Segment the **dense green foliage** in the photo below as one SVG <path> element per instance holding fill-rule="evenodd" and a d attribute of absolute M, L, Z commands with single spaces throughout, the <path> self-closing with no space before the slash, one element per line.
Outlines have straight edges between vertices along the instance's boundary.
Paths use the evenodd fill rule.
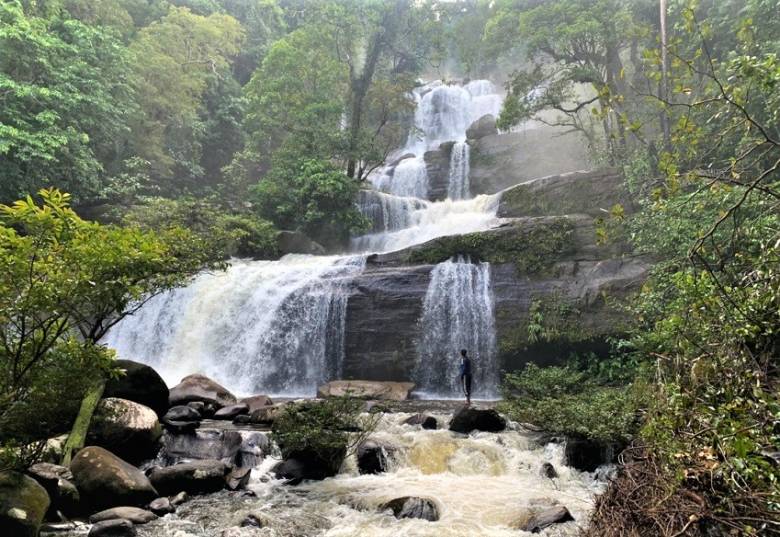
<path fill-rule="evenodd" d="M 81 220 L 69 206 L 69 196 L 56 190 L 41 190 L 42 205 L 38 205 L 29 197 L 10 206 L 0 206 L 0 395 L 0 441 L 5 446 L 20 447 L 42 439 L 67 427 L 88 384 L 110 369 L 113 353 L 98 343 L 111 327 L 155 294 L 186 282 L 188 277 L 205 266 L 218 266 L 201 240 L 180 228 L 171 227 L 159 233 L 146 232 L 139 229 L 101 225 Z M 3 458 L 13 455 L 14 451 L 2 450 Z"/>
<path fill-rule="evenodd" d="M 631 439 L 637 430 L 638 418 L 638 400 L 635 394 L 624 386 L 610 386 L 592 372 L 579 370 L 574 367 L 552 367 L 542 368 L 529 363 L 523 371 L 506 374 L 504 386 L 504 401 L 500 406 L 515 420 L 540 424 L 551 433 L 610 442 L 624 443 Z"/>
<path fill-rule="evenodd" d="M 321 401 L 312 401 L 287 405 L 274 422 L 272 432 L 273 439 L 280 448 L 283 458 L 303 456 L 309 459 L 317 459 L 337 471 L 346 456 L 353 452 L 374 430 L 380 415 L 376 413 L 363 414 L 364 401 L 348 397 L 334 397 Z"/>

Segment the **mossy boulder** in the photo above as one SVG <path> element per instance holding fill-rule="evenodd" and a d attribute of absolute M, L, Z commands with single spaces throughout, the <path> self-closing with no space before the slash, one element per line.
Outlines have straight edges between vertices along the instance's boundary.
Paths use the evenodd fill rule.
<path fill-rule="evenodd" d="M 551 266 L 555 261 L 575 251 L 577 245 L 574 232 L 576 223 L 569 217 L 551 218 L 522 219 L 493 230 L 466 234 L 441 237 L 407 250 L 404 261 L 408 263 L 436 264 L 457 256 L 468 256 L 473 262 L 482 261 L 498 264 L 513 263 L 519 273 L 526 274 L 540 273 Z"/>
<path fill-rule="evenodd" d="M 90 446 L 81 450 L 74 458 L 70 467 L 75 482 L 85 506 L 94 511 L 119 506 L 138 506 L 145 505 L 159 496 L 149 480 L 143 472 L 105 449 L 95 446 Z"/>
<path fill-rule="evenodd" d="M 33 479 L 20 473 L 14 472 L 1 472 L 0 477 L 0 535 L 19 537 L 34 537 L 38 535 L 40 526 L 49 507 L 50 499 L 45 489 Z"/>
<path fill-rule="evenodd" d="M 162 429 L 156 413 L 149 407 L 127 400 L 113 397 L 101 400 L 92 419 L 87 437 L 89 443 L 103 447 L 132 463 L 139 463 L 154 456 L 159 448 L 158 441 L 162 434 Z"/>

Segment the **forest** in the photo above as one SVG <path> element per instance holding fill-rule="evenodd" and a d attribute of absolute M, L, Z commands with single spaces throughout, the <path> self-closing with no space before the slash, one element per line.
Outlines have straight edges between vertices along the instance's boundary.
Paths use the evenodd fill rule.
<path fill-rule="evenodd" d="M 598 208 L 592 248 L 619 248 L 623 255 L 653 265 L 629 298 L 600 297 L 622 322 L 608 334 L 606 351 L 571 353 L 513 370 L 496 366 L 501 415 L 555 435 L 617 448 L 615 471 L 572 534 L 596 537 L 780 535 L 780 1 L 767 0 L 0 0 L 0 507 L 8 511 L 8 478 L 45 459 L 49 438 L 71 432 L 66 451 L 85 446 L 76 429 L 85 406 L 94 408 L 106 382 L 121 377 L 108 335 L 159 297 L 196 287 L 202 274 L 223 274 L 247 261 L 272 264 L 287 254 L 354 255 L 354 239 L 377 231 L 359 202 L 384 171 L 403 167 L 426 83 L 437 79 L 444 86 L 491 80 L 503 96 L 495 122 L 496 135 L 523 132 L 530 123 L 579 140 L 591 169 L 617 170 L 622 202 Z M 462 255 L 547 278 L 557 246 L 539 250 L 545 237 L 489 245 L 455 231 L 430 236 L 443 252 L 411 248 L 409 257 L 379 262 L 436 266 Z M 564 339 L 565 318 L 578 312 L 542 300 L 528 300 L 527 324 L 519 327 L 525 349 Z M 304 426 L 327 438 L 350 427 L 322 414 Z M 306 431 L 275 433 L 309 445 Z M 539 157 L 562 160 L 553 140 Z M 332 302 L 322 322 L 335 324 Z M 0 528 L 16 528 L 2 512 Z M 309 529 L 289 535 L 331 535 Z M 499 337 L 496 354 L 511 352 Z M 438 535 L 414 528 L 408 535 Z"/>

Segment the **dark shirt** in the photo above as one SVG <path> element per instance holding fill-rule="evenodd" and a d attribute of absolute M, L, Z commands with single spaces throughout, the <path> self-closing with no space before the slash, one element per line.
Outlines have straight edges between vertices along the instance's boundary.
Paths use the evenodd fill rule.
<path fill-rule="evenodd" d="M 471 359 L 467 357 L 461 359 L 460 366 L 460 376 L 463 377 L 467 375 L 471 376 L 472 372 L 472 368 Z"/>

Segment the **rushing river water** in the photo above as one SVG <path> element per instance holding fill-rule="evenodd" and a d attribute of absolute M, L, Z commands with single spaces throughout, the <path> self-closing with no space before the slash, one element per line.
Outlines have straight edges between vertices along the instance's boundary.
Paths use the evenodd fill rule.
<path fill-rule="evenodd" d="M 594 497 L 604 486 L 590 474 L 578 472 L 563 465 L 563 447 L 556 444 L 539 445 L 537 435 L 510 424 L 510 429 L 501 433 L 473 433 L 469 436 L 452 433 L 447 430 L 426 430 L 403 424 L 409 413 L 385 414 L 374 436 L 399 448 L 390 459 L 389 471 L 383 474 L 359 475 L 354 457 L 347 459 L 339 475 L 319 482 L 307 482 L 295 487 L 284 485 L 268 472 L 278 460 L 269 455 L 255 469 L 248 489 L 256 495 L 250 497 L 244 492 L 223 492 L 195 498 L 179 507 L 177 512 L 136 528 L 140 537 L 468 537 L 494 537 L 531 535 L 515 528 L 528 511 L 558 504 L 566 506 L 576 520 L 545 529 L 544 536 L 575 536 L 591 510 Z M 436 522 L 414 519 L 396 519 L 391 512 L 380 509 L 385 502 L 403 496 L 417 496 L 432 499 L 439 509 L 440 519 Z M 553 463 L 559 475 L 554 480 L 541 475 L 543 463 Z M 239 527 L 252 514 L 264 527 Z M 450 415 L 434 414 L 441 424 L 446 425 Z"/>

